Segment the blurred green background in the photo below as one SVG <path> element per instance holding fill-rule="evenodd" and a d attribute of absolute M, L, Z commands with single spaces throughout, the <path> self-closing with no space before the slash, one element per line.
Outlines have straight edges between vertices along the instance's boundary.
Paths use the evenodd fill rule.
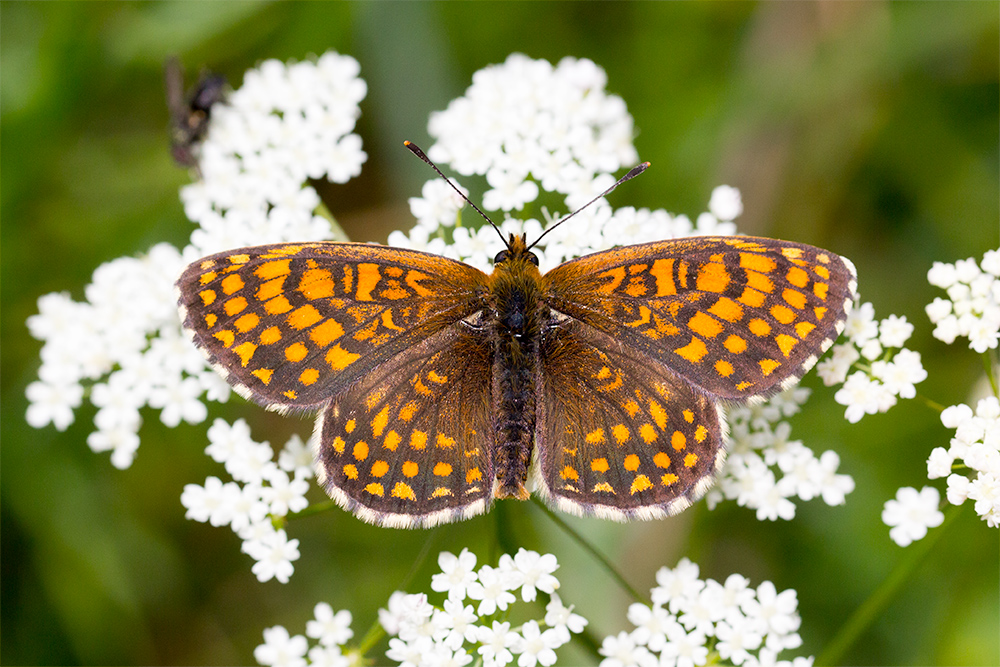
<path fill-rule="evenodd" d="M 78 299 L 98 264 L 166 240 L 182 247 L 190 232 L 177 193 L 189 177 L 169 160 L 161 67 L 168 54 L 179 54 L 190 74 L 207 65 L 239 85 L 243 72 L 265 58 L 296 59 L 333 49 L 358 59 L 369 88 L 358 129 L 370 158 L 360 178 L 326 192 L 329 207 L 355 240 L 384 242 L 389 230 L 411 225 L 406 201 L 431 174 L 400 145 L 405 138 L 427 145 L 427 115 L 463 92 L 475 71 L 516 51 L 555 62 L 567 55 L 591 58 L 608 72 L 610 91 L 623 97 L 635 119 L 638 151 L 654 168 L 616 193 L 613 205 L 647 206 L 695 216 L 704 209 L 713 186 L 725 183 L 741 188 L 746 207 L 739 230 L 817 244 L 854 259 L 862 293 L 879 315 L 904 314 L 918 327 L 909 347 L 920 351 L 931 377 L 918 390 L 944 405 L 966 401 L 983 368 L 971 351 L 934 340 L 922 307 L 942 293 L 925 282 L 930 263 L 977 256 L 998 245 L 1000 5 L 996 2 L 646 3 L 3 3 L 0 9 L 0 103 L 2 107 L 2 605 L 0 661 L 6 664 L 229 664 L 250 662 L 263 628 L 279 623 L 300 634 L 317 600 L 352 611 L 358 640 L 431 537 L 433 552 L 469 547 L 484 558 L 496 538 L 495 515 L 419 533 L 373 528 L 336 509 L 292 524 L 302 555 L 290 584 L 258 583 L 232 532 L 183 519 L 182 487 L 223 471 L 203 454 L 206 424 L 168 429 L 147 411 L 137 462 L 124 473 L 85 446 L 94 410 L 84 407 L 66 433 L 26 426 L 24 389 L 37 372 L 40 343 L 28 337 L 25 322 L 43 293 L 68 290 Z M 878 515 L 899 486 L 926 484 L 925 456 L 950 437 L 933 412 L 913 401 L 849 426 L 828 390 L 812 375 L 804 384 L 817 389 L 805 412 L 793 419 L 793 435 L 818 452 L 835 448 L 858 487 L 843 508 L 805 502 L 792 522 L 761 522 L 731 503 L 711 513 L 702 504 L 671 520 L 635 525 L 570 521 L 615 561 L 633 585 L 648 591 L 657 568 L 687 555 L 720 582 L 733 572 L 798 590 L 805 654 L 819 654 L 846 619 L 907 553 L 890 541 Z M 1000 664 L 1000 538 L 966 507 L 897 596 L 844 658 L 846 664 Z M 533 505 L 507 502 L 501 507 L 516 543 L 559 556 L 563 599 L 577 605 L 598 637 L 626 628 L 627 597 Z M 309 420 L 282 419 L 235 398 L 215 415 L 249 420 L 257 438 L 281 444 L 293 432 L 309 435 Z M 410 591 L 428 590 L 434 558 L 419 567 Z M 587 654 L 566 652 L 564 664 L 586 661 Z"/>

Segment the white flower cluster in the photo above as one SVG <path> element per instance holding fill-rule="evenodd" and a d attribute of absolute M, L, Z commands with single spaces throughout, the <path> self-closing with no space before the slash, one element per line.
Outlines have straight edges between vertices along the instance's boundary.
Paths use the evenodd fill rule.
<path fill-rule="evenodd" d="M 843 335 L 847 341 L 833 345 L 831 353 L 817 365 L 817 372 L 827 386 L 844 385 L 835 393 L 835 401 L 846 406 L 845 417 L 850 423 L 857 423 L 864 415 L 886 412 L 897 403 L 897 398 L 913 398 L 916 394 L 915 385 L 928 377 L 922 365 L 920 354 L 903 347 L 915 328 L 905 318 L 893 315 L 876 322 L 872 303 L 865 303 L 854 307 L 848 317 Z"/>
<path fill-rule="evenodd" d="M 969 338 L 969 347 L 979 353 L 998 348 L 1000 337 L 1000 250 L 990 250 L 985 253 L 980 264 L 973 258 L 958 261 L 953 264 L 936 262 L 928 272 L 928 282 L 947 291 L 948 299 L 937 297 L 924 309 L 934 326 L 933 336 L 950 345 L 959 336 Z"/>
<path fill-rule="evenodd" d="M 431 589 L 448 595 L 440 609 L 429 603 L 425 594 L 406 594 L 398 591 L 389 598 L 388 609 L 379 610 L 380 623 L 391 636 L 387 657 L 405 667 L 424 665 L 449 665 L 460 667 L 478 659 L 487 667 L 501 667 L 516 661 L 519 667 L 549 666 L 556 662 L 556 649 L 570 641 L 572 633 L 582 632 L 587 621 L 561 602 L 556 592 L 559 582 L 553 574 L 558 567 L 556 556 L 549 554 L 542 555 L 522 548 L 514 556 L 502 555 L 496 568 L 485 564 L 476 570 L 477 557 L 465 548 L 458 556 L 443 551 L 437 560 L 442 571 L 432 577 Z M 543 619 L 533 619 L 516 626 L 505 620 L 519 596 L 525 602 L 535 601 L 539 591 L 551 596 Z"/>
<path fill-rule="evenodd" d="M 254 657 L 259 664 L 271 667 L 304 667 L 309 664 L 318 667 L 349 667 L 360 663 L 344 650 L 344 645 L 354 636 L 351 629 L 352 615 L 348 610 L 342 610 L 335 613 L 328 603 L 318 603 L 314 609 L 314 619 L 307 622 L 306 629 L 306 636 L 298 635 L 290 636 L 286 628 L 282 626 L 274 626 L 263 631 L 264 643 L 255 648 Z M 307 637 L 317 640 L 316 644 L 310 647 Z"/>
<path fill-rule="evenodd" d="M 881 517 L 883 522 L 890 527 L 889 537 L 900 546 L 904 547 L 926 536 L 928 528 L 940 526 L 945 516 L 939 511 L 940 497 L 938 490 L 932 487 L 925 487 L 919 491 L 911 487 L 903 487 L 898 490 L 895 499 L 886 501 Z"/>
<path fill-rule="evenodd" d="M 798 632 L 801 622 L 797 609 L 797 594 L 791 589 L 778 593 L 773 583 L 766 581 L 755 589 L 750 587 L 749 580 L 738 574 L 730 575 L 722 585 L 712 579 L 700 580 L 698 566 L 685 558 L 674 569 L 662 568 L 656 574 L 657 586 L 651 590 L 652 607 L 638 602 L 629 606 L 627 617 L 636 629 L 604 638 L 600 653 L 606 657 L 600 667 L 691 667 L 724 661 L 731 665 L 790 667 L 810 667 L 814 658 L 797 657 L 791 660 L 778 660 L 778 654 L 785 650 L 798 648 L 802 643 Z"/>
<path fill-rule="evenodd" d="M 226 401 L 230 387 L 205 364 L 203 356 L 181 335 L 172 284 L 187 263 L 179 251 L 169 244 L 160 243 L 141 258 L 122 257 L 99 266 L 85 292 L 88 301 L 76 302 L 66 293 L 52 293 L 39 298 L 39 313 L 28 318 L 27 324 L 32 335 L 43 342 L 39 380 L 28 385 L 26 393 L 30 403 L 26 417 L 28 424 L 39 429 L 50 423 L 62 431 L 74 421 L 74 412 L 86 395 L 97 410 L 94 420 L 96 429 L 87 439 L 93 451 L 112 451 L 111 462 L 118 468 L 130 467 L 139 444 L 140 409 L 149 406 L 159 409 L 161 422 L 172 427 L 183 420 L 193 424 L 203 421 L 208 413 L 200 398 L 206 391 L 212 400 Z"/>
<path fill-rule="evenodd" d="M 431 158 L 465 176 L 484 175 L 490 188 L 483 197 L 483 209 L 497 214 L 523 210 L 543 192 L 559 194 L 570 211 L 584 204 L 616 182 L 610 173 L 639 161 L 632 142 L 633 122 L 622 99 L 605 93 L 606 73 L 591 61 L 565 58 L 556 67 L 544 60 L 533 60 L 515 53 L 502 64 L 478 71 L 465 95 L 451 102 L 446 110 L 432 115 L 429 132 L 437 140 L 428 152 Z M 738 190 L 724 185 L 713 192 L 708 212 L 701 214 L 693 224 L 686 216 L 673 216 L 665 211 L 627 207 L 614 210 L 602 199 L 551 233 L 535 249 L 542 272 L 567 259 L 617 246 L 696 234 L 734 234 L 735 226 L 731 221 L 743 212 Z M 409 199 L 417 224 L 408 234 L 393 232 L 389 237 L 389 245 L 414 248 L 458 259 L 487 270 L 494 255 L 506 246 L 490 226 L 456 226 L 463 202 L 448 185 L 435 176 L 424 185 L 421 197 Z M 526 233 L 530 241 L 542 234 L 543 222 L 536 219 L 497 221 L 504 233 Z M 546 226 L 556 218 L 541 208 Z"/>
<path fill-rule="evenodd" d="M 521 208 L 538 197 L 539 189 L 568 195 L 567 206 L 578 207 L 614 183 L 610 173 L 639 161 L 632 140 L 635 130 L 622 98 L 605 93 L 607 78 L 604 70 L 588 59 L 565 58 L 555 66 L 544 60 L 536 60 L 514 53 L 502 64 L 487 67 L 473 74 L 473 82 L 464 95 L 450 102 L 446 110 L 431 114 L 429 132 L 436 140 L 429 153 L 432 160 L 450 164 L 460 175 L 485 175 L 490 188 L 482 198 L 485 209 L 509 211 Z"/>
<path fill-rule="evenodd" d="M 130 466 L 139 445 L 140 409 L 147 406 L 160 410 L 160 421 L 171 427 L 182 421 L 198 424 L 207 417 L 206 400 L 226 401 L 230 389 L 181 333 L 173 284 L 187 264 L 209 253 L 255 243 L 330 238 L 329 222 L 313 213 L 320 201 L 306 179 L 326 177 L 339 183 L 358 173 L 366 157 L 353 130 L 366 89 L 355 59 L 329 52 L 315 61 L 286 65 L 273 59 L 246 73 L 244 85 L 225 102 L 215 106 L 208 134 L 200 149 L 200 169 L 204 180 L 181 189 L 187 215 L 200 226 L 192 233 L 190 245 L 180 251 L 166 243 L 156 245 L 142 258 L 119 258 L 98 267 L 85 291 L 87 302 L 76 302 L 66 293 L 47 294 L 39 299 L 39 313 L 27 319 L 30 333 L 43 342 L 39 380 L 28 385 L 27 422 L 38 429 L 51 423 L 61 431 L 68 427 L 85 396 L 98 409 L 88 443 L 95 451 L 112 450 L 111 461 L 119 469 Z"/>
<path fill-rule="evenodd" d="M 945 427 L 957 430 L 948 448 L 938 447 L 933 450 L 928 459 L 928 477 L 932 479 L 947 477 L 947 499 L 951 504 L 960 505 L 968 499 L 973 501 L 976 513 L 991 527 L 1000 527 L 1000 400 L 991 396 L 978 401 L 974 413 L 971 407 L 963 404 L 949 407 L 942 412 L 941 419 Z M 953 471 L 956 467 L 956 460 L 960 471 L 964 467 L 964 475 Z"/>
<path fill-rule="evenodd" d="M 314 213 L 321 202 L 313 187 L 306 185 L 309 178 L 342 183 L 359 174 L 367 156 L 361 149 L 361 138 L 353 131 L 367 87 L 358 76 L 360 69 L 355 59 L 330 52 L 315 60 L 288 64 L 270 59 L 245 74 L 243 86 L 232 94 L 227 105 L 214 106 L 208 135 L 201 147 L 199 165 L 203 179 L 182 188 L 181 195 L 187 217 L 201 226 L 190 238 L 195 250 L 192 259 L 219 251 L 267 242 L 324 240 L 330 238 L 329 222 Z"/>
<path fill-rule="evenodd" d="M 851 476 L 837 473 L 840 461 L 836 452 L 829 450 L 818 457 L 800 441 L 790 439 L 791 426 L 785 419 L 799 412 L 811 393 L 807 388 L 792 387 L 763 403 L 732 408 L 727 413 L 729 428 L 727 461 L 706 499 L 709 508 L 713 509 L 722 500 L 735 500 L 739 505 L 754 509 L 758 520 L 793 519 L 796 507 L 791 498 L 797 497 L 805 501 L 820 497 L 830 506 L 844 504 L 846 495 L 854 490 L 855 484 Z"/>
<path fill-rule="evenodd" d="M 306 495 L 313 472 L 313 458 L 309 447 L 296 435 L 284 445 L 275 463 L 273 449 L 268 442 L 258 443 L 252 440 L 248 425 L 241 419 L 231 425 L 218 418 L 208 430 L 209 444 L 205 453 L 223 465 L 234 481 L 224 482 L 214 476 L 206 479 L 204 485 L 187 484 L 182 494 L 181 502 L 187 510 L 185 517 L 218 527 L 228 525 L 243 541 L 242 550 L 255 560 L 252 571 L 262 583 L 273 578 L 286 584 L 294 570 L 292 562 L 299 558 L 298 539 L 289 540 L 285 530 L 275 526 L 275 522 L 290 513 L 304 510 L 308 505 Z"/>

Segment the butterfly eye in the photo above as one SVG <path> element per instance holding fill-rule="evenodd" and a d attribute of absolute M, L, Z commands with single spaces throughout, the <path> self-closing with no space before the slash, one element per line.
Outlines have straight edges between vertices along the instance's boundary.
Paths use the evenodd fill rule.
<path fill-rule="evenodd" d="M 528 253 L 528 258 L 531 263 L 535 266 L 537 267 L 539 265 L 539 261 L 537 256 L 536 255 L 532 253 Z"/>
<path fill-rule="evenodd" d="M 501 251 L 495 256 L 494 260 L 494 264 L 498 264 L 507 260 L 508 256 L 508 252 L 506 249 Z"/>

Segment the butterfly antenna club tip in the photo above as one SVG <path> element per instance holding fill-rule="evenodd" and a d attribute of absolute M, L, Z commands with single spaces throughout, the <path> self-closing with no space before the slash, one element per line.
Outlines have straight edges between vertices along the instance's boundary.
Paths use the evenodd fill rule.
<path fill-rule="evenodd" d="M 503 234 L 494 222 L 474 203 L 438 168 L 436 164 L 427 157 L 423 150 L 408 140 L 404 140 L 404 146 L 420 159 L 433 168 L 436 173 L 467 203 L 496 230 L 505 244 L 509 246 L 507 239 L 504 239 Z"/>
<path fill-rule="evenodd" d="M 634 178 L 642 173 L 649 167 L 651 163 L 647 161 L 636 166 L 631 169 L 611 186 L 588 202 L 565 216 L 543 232 L 541 236 L 530 245 L 529 249 L 535 246 L 544 236 L 557 227 L 593 204 L 600 199 L 608 195 L 616 188 L 623 183 Z"/>

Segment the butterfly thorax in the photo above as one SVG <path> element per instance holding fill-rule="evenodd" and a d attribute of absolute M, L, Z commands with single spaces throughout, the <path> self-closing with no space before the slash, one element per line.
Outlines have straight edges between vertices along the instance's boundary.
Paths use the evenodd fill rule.
<path fill-rule="evenodd" d="M 528 499 L 528 493 L 524 485 L 527 478 L 535 438 L 536 388 L 535 384 L 540 372 L 540 344 L 542 327 L 548 322 L 549 312 L 541 297 L 541 280 L 536 257 L 528 251 L 524 238 L 511 236 L 508 249 L 497 256 L 494 271 L 490 277 L 489 312 L 488 320 L 493 348 L 493 410 L 494 468 L 497 472 L 494 490 L 494 497 Z"/>

